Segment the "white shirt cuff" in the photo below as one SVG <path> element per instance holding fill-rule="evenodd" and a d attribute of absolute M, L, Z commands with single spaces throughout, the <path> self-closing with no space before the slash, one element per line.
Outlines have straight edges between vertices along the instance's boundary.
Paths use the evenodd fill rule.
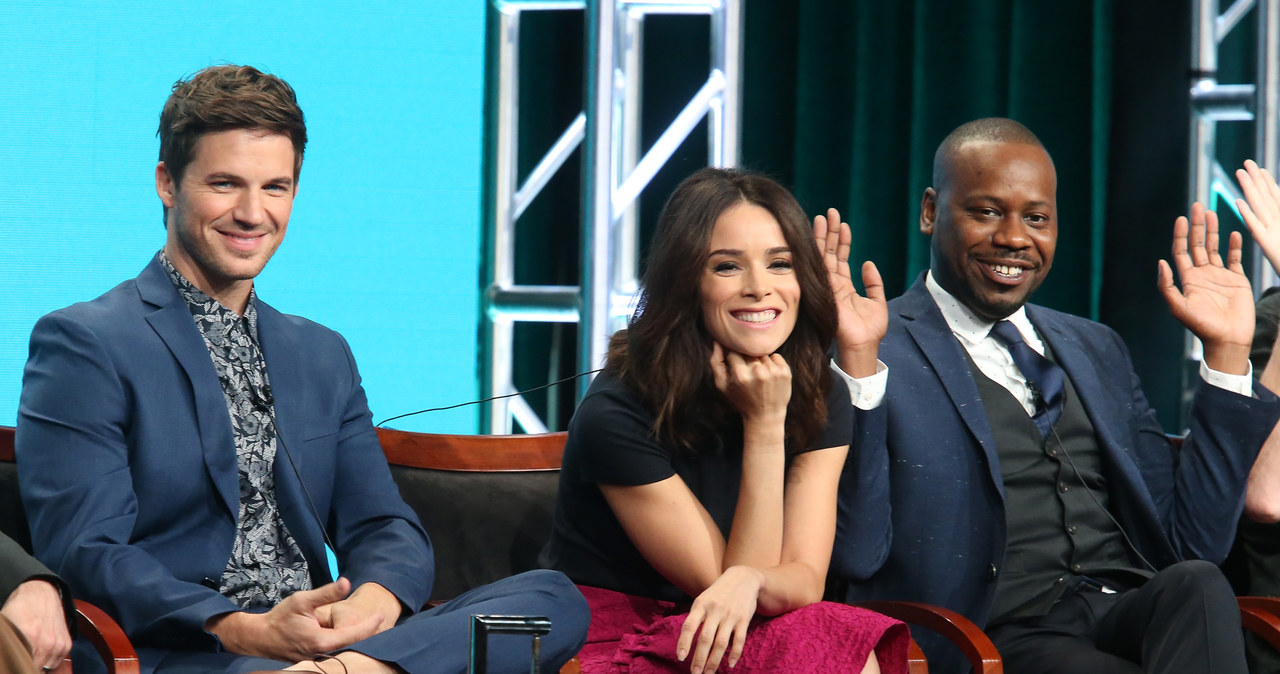
<path fill-rule="evenodd" d="M 1248 371 L 1242 375 L 1234 375 L 1221 372 L 1211 369 L 1205 361 L 1201 360 L 1200 375 L 1205 382 L 1213 386 L 1247 397 L 1252 397 L 1253 391 L 1252 362 L 1249 363 Z"/>
<path fill-rule="evenodd" d="M 853 377 L 845 372 L 832 360 L 830 365 L 832 370 L 843 379 L 849 391 L 852 403 L 857 409 L 868 410 L 876 408 L 881 404 L 885 395 L 887 383 L 887 366 L 881 361 L 877 360 L 877 368 L 875 374 L 866 377 L 858 378 Z"/>

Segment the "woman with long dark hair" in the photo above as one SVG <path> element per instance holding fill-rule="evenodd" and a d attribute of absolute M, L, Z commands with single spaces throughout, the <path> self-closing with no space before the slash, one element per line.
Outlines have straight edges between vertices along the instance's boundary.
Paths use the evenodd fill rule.
<path fill-rule="evenodd" d="M 709 167 L 687 178 L 674 192 L 661 213 L 636 315 L 611 341 L 605 371 L 596 378 L 570 424 L 551 539 L 542 556 L 543 565 L 563 571 L 581 587 L 593 610 L 592 631 L 580 656 L 584 672 L 715 671 L 724 664 L 738 672 L 795 671 L 854 672 L 905 671 L 906 629 L 889 618 L 853 607 L 821 602 L 835 532 L 837 485 L 853 433 L 854 413 L 847 384 L 834 374 L 827 350 L 837 336 L 839 366 L 853 378 L 878 376 L 877 348 L 888 322 L 882 285 L 873 264 L 863 265 L 867 298 L 854 291 L 848 270 L 849 230 L 834 211 L 815 219 L 813 231 L 795 198 L 778 183 L 756 173 Z"/>

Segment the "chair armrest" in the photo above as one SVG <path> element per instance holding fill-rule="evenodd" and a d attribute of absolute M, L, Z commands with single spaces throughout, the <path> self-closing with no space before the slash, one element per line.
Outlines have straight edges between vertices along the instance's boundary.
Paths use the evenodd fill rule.
<path fill-rule="evenodd" d="M 908 646 L 908 665 L 907 674 L 928 674 L 928 666 L 926 658 L 922 650 L 914 639 L 910 638 Z"/>
<path fill-rule="evenodd" d="M 74 602 L 77 613 L 77 625 L 79 633 L 90 641 L 107 667 L 108 674 L 139 674 L 139 663 L 135 649 L 119 625 L 110 616 L 95 606 L 77 598 Z"/>
<path fill-rule="evenodd" d="M 1280 599 L 1265 597 L 1246 597 L 1237 597 L 1240 608 L 1242 624 L 1247 629 L 1267 641 L 1274 648 L 1280 651 Z"/>
<path fill-rule="evenodd" d="M 915 602 L 878 600 L 859 602 L 853 604 L 912 624 L 916 624 L 941 634 L 961 650 L 977 674 L 1004 674 L 1002 660 L 994 645 L 983 631 L 961 614 L 941 607 Z"/>

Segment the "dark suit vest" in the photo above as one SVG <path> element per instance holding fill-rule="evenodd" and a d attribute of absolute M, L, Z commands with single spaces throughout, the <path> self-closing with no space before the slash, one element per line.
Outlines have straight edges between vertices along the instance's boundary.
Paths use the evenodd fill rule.
<path fill-rule="evenodd" d="M 1003 481 L 1007 542 L 994 596 L 989 625 L 1013 619 L 1043 615 L 1079 575 L 1121 586 L 1140 584 L 1143 573 L 1135 567 L 1118 524 L 1112 519 L 1102 457 L 1094 430 L 1069 378 L 1065 382 L 1065 406 L 1052 434 L 1044 438 L 1020 402 L 1004 387 L 985 376 L 965 353 L 992 429 Z"/>

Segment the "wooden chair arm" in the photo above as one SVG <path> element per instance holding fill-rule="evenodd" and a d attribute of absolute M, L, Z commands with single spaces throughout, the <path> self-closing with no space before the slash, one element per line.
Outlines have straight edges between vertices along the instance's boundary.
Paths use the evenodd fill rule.
<path fill-rule="evenodd" d="M 929 674 L 927 660 L 922 650 L 914 639 L 909 639 L 908 650 L 908 667 L 907 674 Z"/>
<path fill-rule="evenodd" d="M 469 435 L 425 434 L 378 427 L 378 438 L 388 462 L 394 465 L 438 470 L 500 472 L 559 470 L 567 433 L 561 432 L 533 435 Z"/>
<path fill-rule="evenodd" d="M 1280 616 L 1280 598 L 1256 596 L 1237 596 L 1238 604 L 1243 608 L 1249 608 L 1269 613 L 1276 616 Z"/>
<path fill-rule="evenodd" d="M 79 633 L 90 641 L 107 667 L 108 674 L 138 674 L 140 670 L 137 654 L 128 638 L 118 624 L 102 610 L 87 602 L 78 599 L 73 601 L 77 612 L 77 625 Z"/>
<path fill-rule="evenodd" d="M 1274 648 L 1280 651 L 1280 599 L 1265 597 L 1246 597 L 1237 597 L 1240 608 L 1242 624 L 1247 629 L 1265 640 Z"/>
<path fill-rule="evenodd" d="M 1003 674 L 1002 660 L 994 645 L 983 631 L 961 614 L 941 607 L 915 602 L 878 600 L 860 602 L 853 604 L 906 622 L 919 625 L 939 633 L 957 646 L 963 653 L 977 674 Z"/>

